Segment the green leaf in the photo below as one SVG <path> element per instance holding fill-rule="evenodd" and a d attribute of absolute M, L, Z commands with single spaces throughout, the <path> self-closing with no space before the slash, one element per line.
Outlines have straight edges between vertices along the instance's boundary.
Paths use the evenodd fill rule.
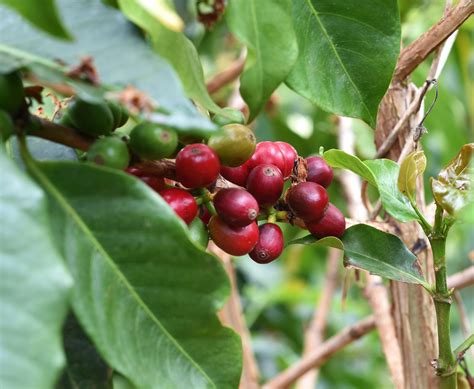
<path fill-rule="evenodd" d="M 247 47 L 248 52 L 244 71 L 241 77 L 240 91 L 250 110 L 249 122 L 253 120 L 276 88 L 286 79 L 297 59 L 298 49 L 291 14 L 291 0 L 234 0 L 229 2 L 226 12 L 226 19 L 230 29 Z"/>
<path fill-rule="evenodd" d="M 0 188 L 0 211 L 2 226 L 0 230 L 0 272 L 2 279 L 0 286 L 0 309 L 2 317 L 0 321 L 0 350 L 1 356 L 0 387 L 9 389 L 40 388 L 48 388 L 53 386 L 64 364 L 61 337 L 61 327 L 67 311 L 67 298 L 72 281 L 53 242 L 47 212 L 46 197 L 41 189 L 28 178 L 6 156 L 3 148 L 0 148 L 1 183 Z"/>
<path fill-rule="evenodd" d="M 397 236 L 383 232 L 370 226 L 363 224 L 358 224 L 347 229 L 342 239 L 344 245 L 345 265 L 354 267 L 368 271 L 373 274 L 392 280 L 423 285 L 426 288 L 430 288 L 421 273 L 417 258 L 404 244 Z"/>
<path fill-rule="evenodd" d="M 222 306 L 229 292 L 229 284 L 224 269 L 217 259 L 198 248 L 189 238 L 187 228 L 160 196 L 136 178 L 117 171 L 85 164 L 66 162 L 53 162 L 36 165 L 30 161 L 29 166 L 51 198 L 54 232 L 76 284 L 72 298 L 73 309 L 82 326 L 108 364 L 138 387 L 156 388 L 171 387 L 238 387 L 241 369 L 241 347 L 239 339 L 233 331 L 221 326 L 215 311 Z"/>
<path fill-rule="evenodd" d="M 419 220 L 418 216 L 407 198 L 398 189 L 397 182 L 399 175 L 399 166 L 396 162 L 386 159 L 368 160 L 362 161 L 355 156 L 348 154 L 340 150 L 332 149 L 324 152 L 324 158 L 330 166 L 349 170 L 357 174 L 378 189 L 384 209 L 391 215 L 398 220 L 405 222 L 415 220 Z"/>
<path fill-rule="evenodd" d="M 36 27 L 54 36 L 64 39 L 71 40 L 72 38 L 62 23 L 57 11 L 54 0 L 44 0 L 40 1 L 36 0 L 0 0 L 0 4 L 4 4 L 10 7 L 20 14 Z"/>
<path fill-rule="evenodd" d="M 152 1 L 146 0 L 134 0 L 138 3 L 152 16 L 159 22 L 171 30 L 179 32 L 184 29 L 184 24 L 183 20 L 179 17 L 175 10 L 164 0 L 156 0 Z"/>
<path fill-rule="evenodd" d="M 431 181 L 432 190 L 436 203 L 440 205 L 443 209 L 452 215 L 457 215 L 466 206 L 473 201 L 473 183 L 474 169 L 472 159 L 472 155 L 474 151 L 474 142 L 463 146 L 460 151 L 439 174 L 437 178 Z"/>
<path fill-rule="evenodd" d="M 375 187 L 377 187 L 376 179 L 372 171 L 368 168 L 366 164 L 357 157 L 340 150 L 332 149 L 325 152 L 323 156 L 326 162 L 331 166 L 337 168 L 341 168 L 349 170 L 353 172 L 361 177 L 369 183 Z"/>
<path fill-rule="evenodd" d="M 416 181 L 418 176 L 422 175 L 426 168 L 426 159 L 425 155 L 423 151 L 412 151 L 404 160 L 400 166 L 400 170 L 397 183 L 398 183 L 398 189 L 406 196 L 410 199 L 413 199 L 416 193 Z"/>
<path fill-rule="evenodd" d="M 120 7 L 126 16 L 133 22 L 142 28 L 150 34 L 155 49 L 161 56 L 169 61 L 179 76 L 186 92 L 190 98 L 196 101 L 208 110 L 217 113 L 221 112 L 221 108 L 216 105 L 207 92 L 202 68 L 198 54 L 193 44 L 184 34 L 176 32 L 170 30 L 160 23 L 144 8 L 134 0 L 119 0 Z"/>
<path fill-rule="evenodd" d="M 401 193 L 398 189 L 397 183 L 400 167 L 396 162 L 387 159 L 365 160 L 364 164 L 372 171 L 375 176 L 383 207 L 393 217 L 402 222 L 407 222 L 416 220 L 420 220 L 408 198 Z"/>
<path fill-rule="evenodd" d="M 299 46 L 299 57 L 287 81 L 288 85 L 298 93 L 307 98 L 325 110 L 341 115 L 360 118 L 374 128 L 378 106 L 390 83 L 400 48 L 400 24 L 397 0 L 373 1 L 348 0 L 336 2 L 332 0 L 294 0 L 293 5 L 294 24 Z"/>
<path fill-rule="evenodd" d="M 218 128 L 201 114 L 197 110 L 185 95 L 180 82 L 171 66 L 157 54 L 153 52 L 134 27 L 119 11 L 96 0 L 60 0 L 57 2 L 66 23 L 76 38 L 75 42 L 67 43 L 52 39 L 26 24 L 20 17 L 5 7 L 0 7 L 0 72 L 8 72 L 22 66 L 29 66 L 39 78 L 52 82 L 67 82 L 80 90 L 84 98 L 96 94 L 95 88 L 89 87 L 77 81 L 72 82 L 63 75 L 69 69 L 54 62 L 59 58 L 63 61 L 75 66 L 82 56 L 92 56 L 102 84 L 121 88 L 130 84 L 147 93 L 158 105 L 164 113 L 155 115 L 153 119 L 158 122 L 184 132 L 206 134 L 214 131 Z"/>
<path fill-rule="evenodd" d="M 287 246 L 295 244 L 301 244 L 306 245 L 313 244 L 311 245 L 330 247 L 335 248 L 340 250 L 344 250 L 344 246 L 340 239 L 331 236 L 320 239 L 318 239 L 311 234 L 307 235 L 307 236 L 289 241 L 286 245 Z"/>

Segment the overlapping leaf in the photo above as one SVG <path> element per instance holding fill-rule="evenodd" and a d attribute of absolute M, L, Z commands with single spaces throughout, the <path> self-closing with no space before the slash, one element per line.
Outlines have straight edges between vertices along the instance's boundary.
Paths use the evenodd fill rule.
<path fill-rule="evenodd" d="M 0 0 L 0 4 L 4 4 L 15 10 L 36 27 L 54 36 L 64 39 L 71 39 L 71 37 L 67 30 L 64 26 L 57 11 L 54 0 L 44 0 L 40 1 L 34 0 Z"/>
<path fill-rule="evenodd" d="M 0 153 L 1 182 L 0 189 L 0 273 L 2 279 L 0 285 L 0 309 L 1 313 L 0 328 L 0 387 L 12 389 L 37 388 L 49 388 L 53 386 L 64 364 L 64 355 L 62 350 L 61 329 L 67 310 L 67 300 L 72 281 L 53 242 L 47 211 L 46 197 L 41 189 L 21 172 L 7 157 L 1 146 Z"/>
<path fill-rule="evenodd" d="M 230 29 L 247 47 L 248 51 L 245 68 L 241 78 L 240 91 L 250 110 L 249 122 L 256 116 L 278 85 L 286 79 L 292 68 L 297 58 L 298 51 L 291 13 L 291 0 L 232 0 L 228 5 L 226 12 L 226 19 Z"/>
<path fill-rule="evenodd" d="M 138 387 L 156 388 L 173 387 L 206 388 L 237 387 L 241 369 L 241 348 L 239 338 L 232 331 L 221 326 L 215 312 L 223 303 L 229 291 L 229 287 L 225 272 L 219 262 L 190 241 L 185 226 L 158 195 L 137 179 L 122 173 L 83 164 L 52 162 L 30 167 L 51 198 L 51 210 L 55 236 L 75 281 L 72 302 L 75 314 L 107 363 Z"/>
<path fill-rule="evenodd" d="M 171 64 L 179 76 L 188 95 L 208 110 L 216 113 L 221 111 L 208 94 L 204 81 L 204 77 L 202 68 L 198 54 L 193 44 L 184 34 L 170 30 L 156 20 L 150 12 L 140 4 L 133 0 L 119 0 L 120 7 L 128 18 L 149 33 L 153 42 L 153 46 L 157 52 Z"/>
<path fill-rule="evenodd" d="M 397 183 L 400 167 L 396 162 L 386 159 L 382 159 L 362 161 L 355 156 L 346 153 L 340 150 L 333 149 L 325 152 L 324 157 L 328 164 L 334 167 L 344 168 L 353 172 L 359 175 L 365 180 L 377 188 L 384 208 L 390 215 L 403 222 L 418 220 L 418 216 L 407 198 L 398 189 Z"/>
<path fill-rule="evenodd" d="M 299 46 L 299 57 L 287 81 L 288 85 L 297 92 L 315 103 L 324 109 L 341 115 L 360 118 L 374 127 L 378 106 L 389 85 L 399 52 L 400 44 L 400 24 L 397 0 L 371 1 L 347 0 L 343 1 L 321 0 L 294 0 L 293 5 L 294 24 Z"/>
<path fill-rule="evenodd" d="M 74 42 L 62 42 L 43 34 L 23 21 L 20 16 L 0 5 L 0 72 L 8 72 L 20 66 L 31 66 L 40 77 L 51 82 L 64 82 L 64 68 L 53 62 L 59 59 L 71 65 L 77 65 L 82 57 L 92 56 L 100 77 L 100 81 L 107 85 L 118 87 L 132 85 L 145 92 L 155 100 L 164 113 L 155 116 L 154 120 L 183 131 L 192 131 L 204 135 L 217 129 L 212 123 L 199 113 L 184 93 L 181 83 L 170 65 L 150 48 L 137 30 L 123 15 L 120 11 L 95 0 L 57 0 L 65 23 L 75 37 Z M 93 95 L 96 90 L 89 88 L 86 92 Z M 75 84 L 83 91 L 85 85 Z M 164 27 L 166 31 L 173 32 Z"/>

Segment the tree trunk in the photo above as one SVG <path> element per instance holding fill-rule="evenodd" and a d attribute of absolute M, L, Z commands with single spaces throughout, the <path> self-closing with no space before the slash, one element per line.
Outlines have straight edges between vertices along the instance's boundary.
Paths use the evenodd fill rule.
<path fill-rule="evenodd" d="M 402 354 L 404 382 L 407 389 L 433 389 L 438 387 L 437 378 L 429 362 L 437 356 L 436 327 L 436 320 L 434 306 L 430 296 L 421 286 L 404 283 L 391 282 L 391 291 L 393 302 L 392 312 L 396 327 L 396 334 Z M 413 98 L 413 89 L 408 85 L 395 84 L 391 86 L 380 106 L 375 137 L 376 146 L 379 147 L 388 136 L 410 104 Z M 401 238 L 410 249 L 420 245 L 420 243 L 426 241 L 422 231 L 416 223 L 399 223 L 391 219 Z M 400 155 L 411 128 L 417 125 L 413 120 L 409 120 L 405 127 L 400 133 L 398 139 L 385 157 L 397 161 Z M 417 253 L 422 268 L 427 278 L 431 279 L 428 263 L 429 256 L 426 248 Z"/>

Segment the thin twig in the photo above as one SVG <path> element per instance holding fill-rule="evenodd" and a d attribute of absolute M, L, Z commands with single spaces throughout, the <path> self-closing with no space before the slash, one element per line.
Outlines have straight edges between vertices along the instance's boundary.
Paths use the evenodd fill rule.
<path fill-rule="evenodd" d="M 28 129 L 28 135 L 39 137 L 74 148 L 84 151 L 88 150 L 90 146 L 94 141 L 94 139 L 83 134 L 75 130 L 36 116 L 31 115 L 31 119 L 33 123 Z"/>
<path fill-rule="evenodd" d="M 311 322 L 306 331 L 303 356 L 307 355 L 317 348 L 323 342 L 327 324 L 328 318 L 330 312 L 332 299 L 337 287 L 341 254 L 339 250 L 330 248 L 327 262 L 325 280 L 321 296 L 315 308 Z M 301 377 L 297 384 L 297 389 L 313 389 L 316 385 L 319 370 L 313 369 Z"/>
<path fill-rule="evenodd" d="M 458 290 L 474 285 L 474 265 L 462 271 L 452 275 L 447 278 L 447 282 L 448 288 Z"/>
<path fill-rule="evenodd" d="M 245 56 L 241 56 L 240 58 L 233 62 L 229 68 L 211 78 L 207 83 L 207 89 L 210 94 L 217 92 L 220 89 L 227 84 L 237 79 L 242 72 L 244 68 L 245 64 Z"/>
<path fill-rule="evenodd" d="M 325 362 L 336 353 L 348 345 L 371 331 L 375 328 L 375 320 L 374 316 L 370 316 L 346 328 L 323 343 L 316 349 L 301 359 L 279 374 L 265 385 L 264 384 L 263 389 L 281 389 L 289 387 L 293 383 L 300 377 L 311 369 L 320 367 Z"/>
<path fill-rule="evenodd" d="M 471 0 L 461 0 L 456 7 L 450 10 L 445 16 L 425 33 L 404 49 L 402 51 L 399 57 L 394 76 L 394 83 L 403 82 L 414 70 L 421 63 L 449 37 L 452 33 L 456 31 L 459 27 L 474 11 L 474 2 Z"/>

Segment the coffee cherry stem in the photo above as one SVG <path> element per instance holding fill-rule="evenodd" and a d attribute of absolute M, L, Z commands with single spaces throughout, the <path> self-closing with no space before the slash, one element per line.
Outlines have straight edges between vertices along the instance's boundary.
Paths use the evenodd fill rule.
<path fill-rule="evenodd" d="M 287 222 L 288 220 L 288 212 L 286 211 L 277 211 L 275 214 L 277 220 L 279 221 L 283 221 Z"/>
<path fill-rule="evenodd" d="M 276 223 L 277 219 L 277 217 L 276 213 L 272 213 L 268 216 L 267 221 L 269 223 Z"/>

